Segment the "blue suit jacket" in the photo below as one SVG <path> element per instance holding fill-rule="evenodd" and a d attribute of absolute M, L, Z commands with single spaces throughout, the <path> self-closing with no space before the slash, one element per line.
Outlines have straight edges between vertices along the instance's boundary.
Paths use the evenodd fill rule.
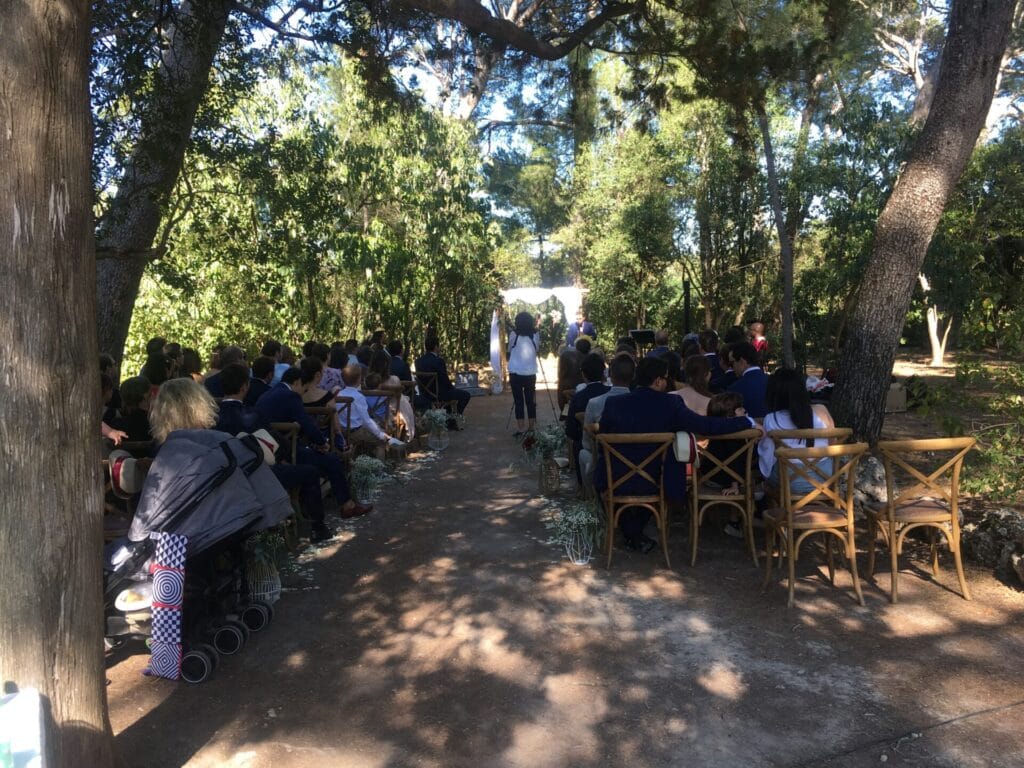
<path fill-rule="evenodd" d="M 244 401 L 245 405 L 254 407 L 259 398 L 270 389 L 270 385 L 261 379 L 251 378 L 248 391 Z"/>
<path fill-rule="evenodd" d="M 262 395 L 257 402 L 255 408 L 268 422 L 297 422 L 300 426 L 302 434 L 314 445 L 322 445 L 328 441 L 310 415 L 306 412 L 300 395 L 295 392 L 286 384 L 279 382 Z"/>
<path fill-rule="evenodd" d="M 720 359 L 718 353 L 708 353 L 704 355 L 709 363 L 711 375 L 709 383 L 710 390 L 714 393 L 724 392 L 729 385 L 735 380 L 735 374 L 729 369 L 723 370 L 720 364 Z"/>
<path fill-rule="evenodd" d="M 219 405 L 219 417 L 214 429 L 236 435 L 241 432 L 252 433 L 260 429 L 271 431 L 269 420 L 256 409 L 236 400 L 224 400 Z"/>
<path fill-rule="evenodd" d="M 416 369 L 417 373 L 437 373 L 437 394 L 440 400 L 446 400 L 450 398 L 450 394 L 454 387 L 448 375 L 445 361 L 435 353 L 429 352 L 416 360 Z"/>
<path fill-rule="evenodd" d="M 749 369 L 728 386 L 728 391 L 742 393 L 744 400 L 744 407 L 748 415 L 754 418 L 763 418 L 767 413 L 766 401 L 765 399 L 768 377 L 761 368 Z"/>
<path fill-rule="evenodd" d="M 685 431 L 705 435 L 725 434 L 750 428 L 750 421 L 745 417 L 723 418 L 701 416 L 687 408 L 680 397 L 657 391 L 648 387 L 639 387 L 628 394 L 608 399 L 600 420 L 600 434 L 649 433 Z M 666 497 L 675 500 L 684 500 L 686 489 L 686 468 L 677 462 L 670 448 L 664 463 L 664 484 Z M 619 487 L 616 493 L 638 495 L 656 494 L 658 489 L 641 477 L 634 477 Z M 602 491 L 609 487 L 604 456 L 599 456 L 594 469 L 594 483 L 597 490 Z M 617 449 L 629 459 L 639 461 L 649 452 L 649 445 L 623 445 Z M 625 470 L 621 462 L 612 461 L 612 471 L 617 477 Z M 648 465 L 647 470 L 657 478 L 662 467 Z"/>
<path fill-rule="evenodd" d="M 399 356 L 392 356 L 390 360 L 390 373 L 402 381 L 412 381 L 412 375 L 411 370 L 407 362 Z"/>
<path fill-rule="evenodd" d="M 207 377 L 203 383 L 211 395 L 216 398 L 223 397 L 224 395 L 223 387 L 221 383 L 221 376 L 219 370 L 218 372 Z"/>
<path fill-rule="evenodd" d="M 650 358 L 658 358 L 663 354 L 667 353 L 671 351 L 668 346 L 659 346 L 653 348 L 646 353 L 645 357 Z"/>

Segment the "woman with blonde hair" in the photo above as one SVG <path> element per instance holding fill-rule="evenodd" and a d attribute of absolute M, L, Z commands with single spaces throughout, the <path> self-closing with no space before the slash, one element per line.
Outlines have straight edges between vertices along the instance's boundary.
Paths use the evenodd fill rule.
<path fill-rule="evenodd" d="M 218 415 L 218 406 L 205 387 L 189 378 L 169 379 L 161 385 L 155 398 L 150 406 L 149 419 L 153 436 L 157 443 L 163 443 L 173 431 L 181 429 L 209 429 L 216 423 Z"/>

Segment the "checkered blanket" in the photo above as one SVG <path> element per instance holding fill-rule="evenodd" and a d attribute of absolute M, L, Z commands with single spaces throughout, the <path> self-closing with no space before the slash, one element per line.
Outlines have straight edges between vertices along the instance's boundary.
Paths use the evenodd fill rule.
<path fill-rule="evenodd" d="M 151 570 L 153 581 L 151 656 L 150 662 L 143 674 L 149 676 L 158 676 L 173 680 L 180 679 L 182 653 L 181 634 L 181 620 L 185 575 L 185 561 L 188 539 L 184 536 L 167 533 L 153 533 L 152 537 L 156 542 L 156 549 Z"/>

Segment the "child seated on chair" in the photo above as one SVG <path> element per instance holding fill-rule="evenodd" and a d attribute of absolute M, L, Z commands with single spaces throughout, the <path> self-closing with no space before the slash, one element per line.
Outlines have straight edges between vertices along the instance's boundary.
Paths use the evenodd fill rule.
<path fill-rule="evenodd" d="M 743 403 L 743 395 L 737 392 L 723 392 L 712 396 L 707 407 L 708 417 L 722 417 L 745 416 L 746 412 Z M 723 462 L 743 447 L 744 440 L 710 440 L 706 451 Z M 715 476 L 720 479 L 722 485 L 721 492 L 722 496 L 739 496 L 741 491 L 739 482 L 722 471 Z M 743 538 L 743 532 L 740 526 L 740 514 L 730 506 L 731 511 L 724 532 L 733 538 Z M 744 477 L 746 469 L 742 455 L 726 465 L 737 474 Z M 724 483 L 731 480 L 727 485 Z"/>
<path fill-rule="evenodd" d="M 746 412 L 743 406 L 743 395 L 736 392 L 725 392 L 712 396 L 707 407 L 707 416 L 712 417 L 738 417 L 745 416 Z M 744 440 L 710 440 L 707 449 L 713 456 L 723 462 L 743 446 Z M 716 477 L 720 478 L 722 487 L 721 491 L 723 495 L 739 495 L 740 491 L 739 483 L 723 472 L 719 472 Z M 734 461 L 727 465 L 732 471 L 742 476 L 746 473 L 742 457 L 738 457 Z M 732 479 L 728 485 L 723 485 L 726 481 Z"/>

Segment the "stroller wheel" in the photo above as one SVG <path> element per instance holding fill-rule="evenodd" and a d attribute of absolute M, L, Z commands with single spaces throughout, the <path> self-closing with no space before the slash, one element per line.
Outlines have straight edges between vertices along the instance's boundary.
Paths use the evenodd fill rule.
<path fill-rule="evenodd" d="M 258 605 L 263 607 L 266 611 L 268 616 L 268 622 L 273 620 L 275 614 L 273 606 L 271 603 L 262 600 L 258 600 L 253 602 L 254 605 Z"/>
<path fill-rule="evenodd" d="M 205 653 L 210 660 L 212 665 L 212 669 L 216 670 L 220 662 L 220 656 L 215 647 L 209 644 L 204 643 L 194 646 L 194 649 Z"/>
<path fill-rule="evenodd" d="M 258 632 L 262 630 L 269 624 L 270 618 L 269 612 L 263 604 L 259 603 L 254 603 L 245 607 L 241 613 L 241 621 L 245 624 L 247 628 L 253 632 Z"/>
<path fill-rule="evenodd" d="M 242 633 L 244 640 L 243 642 L 247 642 L 250 638 L 251 632 L 248 626 L 242 621 L 237 618 L 224 620 L 224 625 L 232 625 L 238 628 L 238 630 Z"/>
<path fill-rule="evenodd" d="M 203 651 L 198 649 L 194 649 L 189 651 L 182 656 L 181 671 L 181 677 L 187 682 L 193 684 L 201 683 L 208 680 L 213 671 L 214 665 L 210 657 Z"/>
<path fill-rule="evenodd" d="M 239 652 L 243 648 L 247 638 L 246 634 L 248 630 L 243 627 L 239 629 L 238 622 L 226 622 L 215 631 L 212 639 L 214 648 L 222 655 L 233 655 Z"/>

